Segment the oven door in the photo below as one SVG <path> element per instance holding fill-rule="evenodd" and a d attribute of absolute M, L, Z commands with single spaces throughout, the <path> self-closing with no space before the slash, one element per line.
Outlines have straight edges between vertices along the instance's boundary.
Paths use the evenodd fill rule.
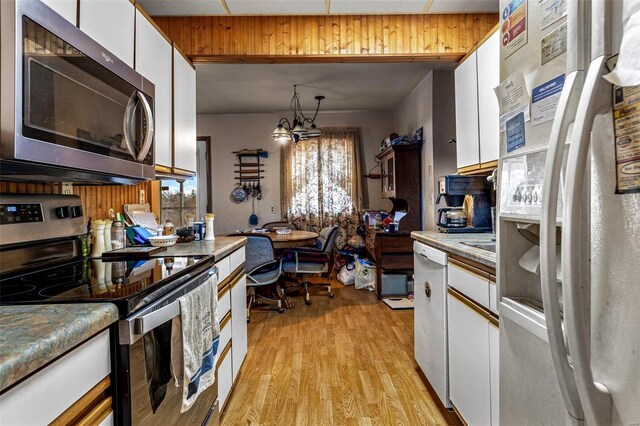
<path fill-rule="evenodd" d="M 17 99 L 15 115 L 16 121 L 16 136 L 14 158 L 130 177 L 150 178 L 154 163 L 153 153 L 154 129 L 154 86 L 133 70 L 74 26 L 52 12 L 39 1 L 26 2 L 18 0 L 16 16 L 16 61 Z"/>
<path fill-rule="evenodd" d="M 202 392 L 188 411 L 180 413 L 182 401 L 182 387 L 176 387 L 170 369 L 171 326 L 173 318 L 180 313 L 177 299 L 184 294 L 209 281 L 212 275 L 217 274 L 217 268 L 213 267 L 193 278 L 182 278 L 186 283 L 140 312 L 120 322 L 119 327 L 118 363 L 116 367 L 117 381 L 116 413 L 118 420 L 117 424 L 128 425 L 144 425 L 157 426 L 161 424 L 213 425 L 218 423 L 216 405 L 218 394 L 217 382 Z"/>

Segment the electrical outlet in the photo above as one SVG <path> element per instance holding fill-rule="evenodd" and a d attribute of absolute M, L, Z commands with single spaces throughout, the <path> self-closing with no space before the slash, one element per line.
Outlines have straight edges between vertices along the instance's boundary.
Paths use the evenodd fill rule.
<path fill-rule="evenodd" d="M 270 213 L 271 215 L 275 215 L 275 206 L 270 206 Z"/>
<path fill-rule="evenodd" d="M 140 189 L 139 192 L 139 204 L 143 204 L 146 203 L 146 196 L 145 191 L 144 189 Z"/>
<path fill-rule="evenodd" d="M 72 195 L 73 193 L 73 184 L 69 182 L 63 182 L 62 185 L 62 194 L 67 195 Z"/>

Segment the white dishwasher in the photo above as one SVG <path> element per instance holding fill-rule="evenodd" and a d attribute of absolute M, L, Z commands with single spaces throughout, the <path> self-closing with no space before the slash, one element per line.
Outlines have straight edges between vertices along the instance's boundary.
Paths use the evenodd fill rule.
<path fill-rule="evenodd" d="M 449 391 L 447 317 L 447 254 L 415 240 L 414 248 L 414 355 L 418 364 L 445 407 L 450 408 Z"/>

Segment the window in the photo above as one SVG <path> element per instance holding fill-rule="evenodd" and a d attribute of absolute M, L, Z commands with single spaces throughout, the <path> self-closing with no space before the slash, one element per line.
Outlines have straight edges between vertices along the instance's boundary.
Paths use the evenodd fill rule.
<path fill-rule="evenodd" d="M 176 227 L 186 226 L 185 214 L 193 214 L 197 219 L 197 182 L 195 178 L 192 179 L 161 180 L 161 216 L 160 220 L 163 224 L 166 218 L 170 218 Z"/>
<path fill-rule="evenodd" d="M 343 213 L 350 213 L 360 208 L 361 187 L 358 133 L 356 129 L 323 129 L 323 138 L 304 140 L 295 145 L 289 145 L 283 149 L 283 212 L 295 216 L 312 214 L 320 216 L 327 215 L 333 216 Z"/>

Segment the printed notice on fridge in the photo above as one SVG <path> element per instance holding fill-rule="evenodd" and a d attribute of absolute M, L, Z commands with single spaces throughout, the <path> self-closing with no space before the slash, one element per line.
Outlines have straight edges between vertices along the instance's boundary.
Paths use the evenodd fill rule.
<path fill-rule="evenodd" d="M 567 0 L 542 0 L 540 7 L 542 9 L 540 17 L 540 29 L 545 28 L 567 15 Z"/>
<path fill-rule="evenodd" d="M 543 65 L 555 58 L 559 56 L 567 50 L 567 24 L 565 23 L 546 36 L 541 41 L 541 64 Z"/>
<path fill-rule="evenodd" d="M 555 115 L 560 96 L 564 85 L 565 75 L 563 74 L 534 88 L 532 91 L 531 118 L 532 125 L 538 125 L 553 120 Z"/>
<path fill-rule="evenodd" d="M 528 0 L 509 0 L 502 9 L 501 20 L 501 36 L 503 50 L 505 53 L 505 58 L 509 56 L 527 43 L 527 24 Z"/>
<path fill-rule="evenodd" d="M 509 153 L 525 145 L 525 135 L 524 114 L 521 112 L 506 122 L 506 126 L 507 144 L 507 152 Z"/>
<path fill-rule="evenodd" d="M 640 86 L 623 87 L 613 86 L 614 107 L 613 114 L 614 122 L 616 165 L 617 179 L 616 193 L 633 193 L 640 192 Z"/>
<path fill-rule="evenodd" d="M 520 113 L 523 113 L 524 121 L 530 121 L 530 101 L 526 85 L 522 71 L 519 70 L 506 79 L 497 87 L 493 89 L 498 99 L 500 110 L 500 131 L 505 131 L 507 121 Z"/>

